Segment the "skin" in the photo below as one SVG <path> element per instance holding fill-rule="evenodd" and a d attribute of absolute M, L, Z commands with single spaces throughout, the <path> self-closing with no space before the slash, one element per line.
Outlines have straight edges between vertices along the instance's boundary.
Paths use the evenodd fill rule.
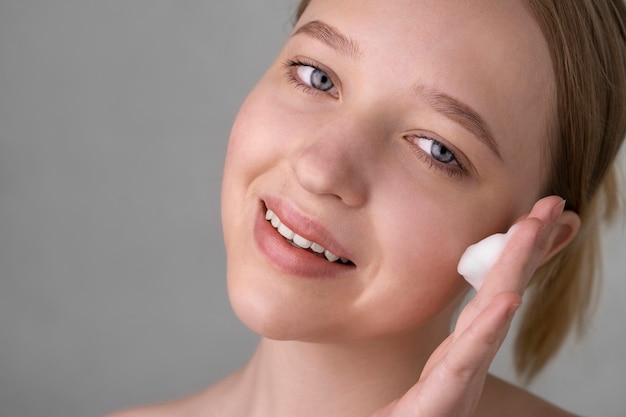
<path fill-rule="evenodd" d="M 232 305 L 243 322 L 262 337 L 258 350 L 245 369 L 193 397 L 162 406 L 136 410 L 126 415 L 320 416 L 325 415 L 365 416 L 426 415 L 430 417 L 460 415 L 568 415 L 543 401 L 486 374 L 533 270 L 571 240 L 579 227 L 577 215 L 563 211 L 562 199 L 551 197 L 536 203 L 547 180 L 542 159 L 551 127 L 553 78 L 547 46 L 535 22 L 520 1 L 437 1 L 313 0 L 275 61 L 243 105 L 233 127 L 225 167 L 223 190 L 223 225 L 228 258 L 228 286 Z M 454 332 L 448 337 L 454 313 L 469 287 L 455 270 L 464 248 L 490 234 L 504 231 L 518 220 L 524 218 L 475 299 L 465 308 Z M 268 206 L 297 233 L 317 241 L 354 264 L 326 266 L 288 244 L 262 219 Z M 496 153 L 474 129 L 445 114 L 432 101 L 432 90 L 463 103 L 481 117 L 497 146 Z M 312 21 L 322 22 L 351 40 L 351 50 L 320 39 L 319 29 L 299 30 Z M 429 153 L 434 139 L 453 151 L 461 167 L 438 161 Z M 311 81 L 312 65 L 324 71 L 333 83 L 327 92 Z"/>

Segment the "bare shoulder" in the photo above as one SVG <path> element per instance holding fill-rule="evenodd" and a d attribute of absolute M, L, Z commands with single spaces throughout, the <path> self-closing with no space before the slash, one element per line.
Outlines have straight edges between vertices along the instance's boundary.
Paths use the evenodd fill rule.
<path fill-rule="evenodd" d="M 104 417 L 193 417 L 193 403 L 195 402 L 192 397 L 188 398 L 182 399 L 165 403 L 146 406 L 120 411 Z"/>
<path fill-rule="evenodd" d="M 223 416 L 229 414 L 229 403 L 227 393 L 232 382 L 232 376 L 193 395 L 172 401 L 120 411 L 104 417 L 202 417 Z"/>
<path fill-rule="evenodd" d="M 489 374 L 486 381 L 482 397 L 475 414 L 476 417 L 483 417 L 500 416 L 505 415 L 511 417 L 576 417 L 576 416 L 537 396 L 521 388 Z"/>

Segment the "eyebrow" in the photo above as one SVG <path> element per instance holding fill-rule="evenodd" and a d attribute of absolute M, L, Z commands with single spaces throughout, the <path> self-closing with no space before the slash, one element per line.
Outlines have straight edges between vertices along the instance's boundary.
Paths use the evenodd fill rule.
<path fill-rule="evenodd" d="M 359 57 L 361 53 L 357 42 L 344 35 L 339 31 L 330 25 L 318 20 L 314 20 L 307 23 L 297 29 L 292 36 L 295 36 L 301 34 L 306 34 L 326 44 L 336 50 L 355 59 Z"/>
<path fill-rule="evenodd" d="M 498 158 L 502 159 L 498 146 L 487 124 L 480 115 L 469 106 L 461 101 L 442 92 L 428 88 L 421 85 L 414 88 L 417 95 L 425 98 L 429 105 L 439 113 L 457 123 L 471 133 L 491 149 Z M 292 36 L 303 34 L 310 36 L 326 44 L 337 51 L 356 59 L 361 55 L 359 44 L 330 25 L 318 20 L 313 20 L 296 29 Z"/>
<path fill-rule="evenodd" d="M 498 158 L 502 159 L 498 146 L 487 124 L 481 116 L 468 105 L 453 97 L 439 91 L 430 89 L 420 85 L 415 88 L 417 95 L 424 97 L 428 104 L 439 113 L 452 120 L 467 130 L 491 149 Z"/>

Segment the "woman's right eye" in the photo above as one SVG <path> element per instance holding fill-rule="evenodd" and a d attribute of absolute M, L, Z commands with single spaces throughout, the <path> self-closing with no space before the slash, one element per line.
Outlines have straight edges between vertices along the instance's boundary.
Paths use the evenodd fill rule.
<path fill-rule="evenodd" d="M 296 72 L 301 81 L 307 85 L 318 90 L 326 92 L 330 91 L 334 86 L 334 85 L 330 77 L 323 71 L 315 67 L 307 65 L 301 65 L 296 68 Z"/>
<path fill-rule="evenodd" d="M 328 70 L 322 69 L 313 62 L 307 62 L 299 60 L 289 60 L 284 64 L 287 68 L 287 78 L 298 87 L 309 93 L 320 93 L 330 94 L 331 96 L 338 97 L 337 88 L 336 84 L 333 80 L 333 75 L 330 75 Z"/>

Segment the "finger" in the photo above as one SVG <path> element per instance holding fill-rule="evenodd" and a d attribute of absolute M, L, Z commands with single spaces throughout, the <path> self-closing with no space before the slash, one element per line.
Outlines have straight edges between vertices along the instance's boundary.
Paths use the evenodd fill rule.
<path fill-rule="evenodd" d="M 521 296 L 526 285 L 545 252 L 551 229 L 563 210 L 564 202 L 560 197 L 546 197 L 536 203 L 530 213 L 518 222 L 508 243 L 475 297 L 463 310 L 452 335 L 431 356 L 418 383 L 393 405 L 393 416 L 426 416 L 471 415 L 480 397 L 489 366 L 507 333 L 514 313 L 521 303 Z"/>
<path fill-rule="evenodd" d="M 490 364 L 502 343 L 510 326 L 511 320 L 521 301 L 518 294 L 509 292 L 499 294 L 492 301 L 461 334 L 457 335 L 442 358 L 431 365 L 429 370 L 412 389 L 395 404 L 398 415 L 415 416 L 420 415 L 435 416 L 447 416 L 454 410 L 456 415 L 471 415 L 478 402 Z"/>
<path fill-rule="evenodd" d="M 497 294 L 504 292 L 513 292 L 522 295 L 530 278 L 539 264 L 547 249 L 547 242 L 556 220 L 558 219 L 563 210 L 564 200 L 559 197 L 553 196 L 541 199 L 537 202 L 527 217 L 515 224 L 511 230 L 512 235 L 499 258 L 487 275 L 480 289 L 475 296 L 464 309 L 458 320 L 456 329 L 461 330 L 481 312 Z"/>
<path fill-rule="evenodd" d="M 503 341 L 508 331 L 511 319 L 521 304 L 521 298 L 518 294 L 511 292 L 503 292 L 494 297 L 487 307 L 481 311 L 469 326 L 456 336 L 454 341 L 451 345 L 448 353 L 443 360 L 444 365 L 453 373 L 460 375 L 466 374 L 468 380 L 481 370 L 486 372 L 492 360 Z"/>
<path fill-rule="evenodd" d="M 564 200 L 559 197 L 551 196 L 540 200 L 536 203 L 527 217 L 513 226 L 512 235 L 500 258 L 488 275 L 484 283 L 484 290 L 481 295 L 489 298 L 502 291 L 514 291 L 521 295 L 530 277 L 534 271 L 546 250 L 548 237 L 556 221 L 562 213 L 564 206 Z"/>

